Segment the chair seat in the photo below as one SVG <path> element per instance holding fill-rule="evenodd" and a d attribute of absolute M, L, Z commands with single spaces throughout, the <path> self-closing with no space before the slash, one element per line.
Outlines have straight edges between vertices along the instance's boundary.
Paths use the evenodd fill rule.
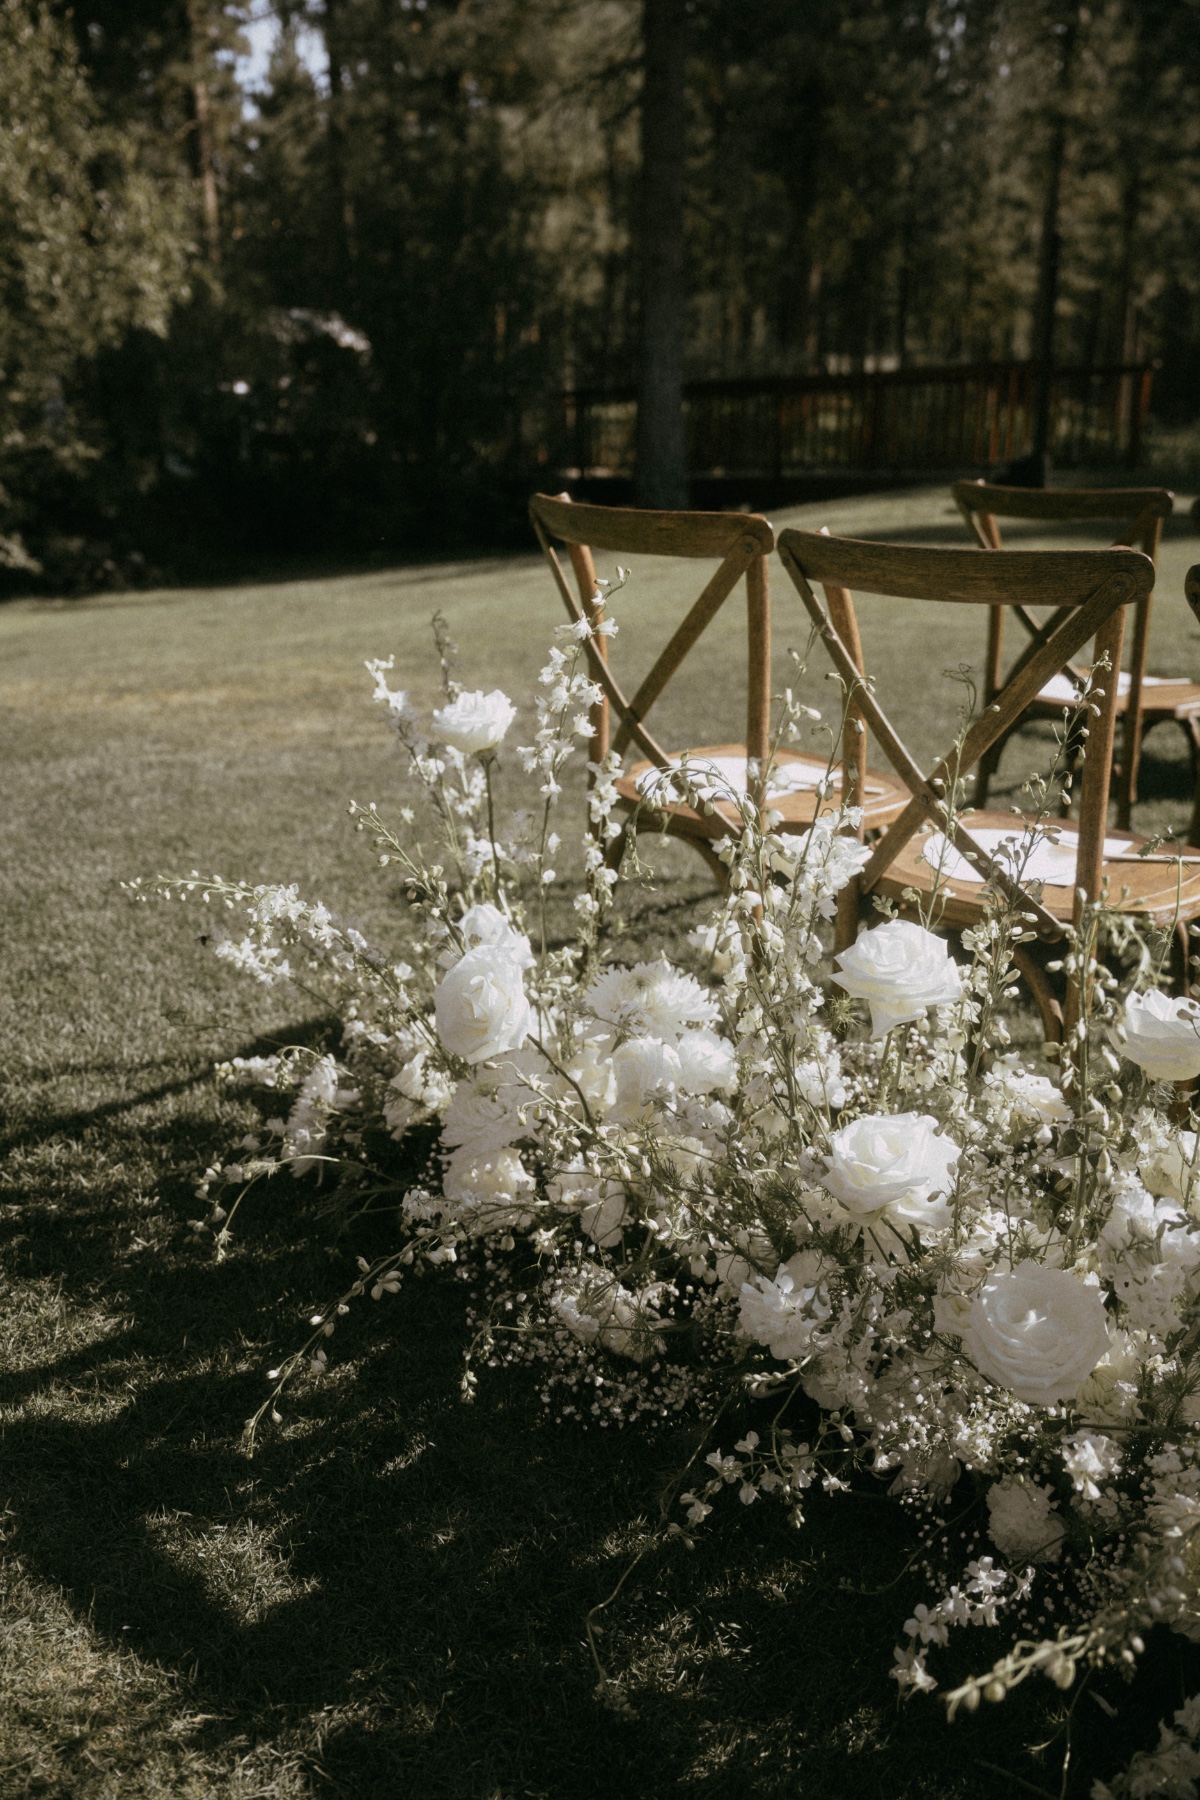
<path fill-rule="evenodd" d="M 1200 711 L 1200 685 L 1184 677 L 1146 676 L 1142 680 L 1142 706 L 1143 718 L 1154 716 L 1184 719 Z M 1072 706 L 1076 700 L 1076 690 L 1069 677 L 1064 673 L 1053 677 L 1040 691 L 1030 709 L 1042 714 L 1050 710 L 1057 716 L 1064 706 Z M 1120 716 L 1128 709 L 1131 677 L 1128 671 L 1121 671 L 1115 710 Z"/>
<path fill-rule="evenodd" d="M 1182 878 L 1176 860 L 1137 861 L 1137 851 L 1148 839 L 1119 831 L 1106 834 L 1104 872 L 1111 904 L 1123 910 L 1149 916 L 1159 925 L 1200 916 L 1200 850 L 1185 849 Z M 944 852 L 942 891 L 946 903 L 942 921 L 951 928 L 971 925 L 982 911 L 982 876 L 932 828 L 909 841 L 877 884 L 877 892 L 899 902 L 906 888 L 929 896 L 936 878 L 934 864 Z M 1074 906 L 1073 854 L 1078 842 L 1077 825 L 1065 821 L 1062 826 L 1044 822 L 1052 841 L 1037 849 L 1025 872 L 1024 881 L 1044 880 L 1041 905 L 1058 920 L 1070 921 Z M 1022 834 L 1021 822 L 1010 812 L 977 811 L 961 815 L 961 824 L 990 851 L 1003 839 L 1018 840 Z"/>
<path fill-rule="evenodd" d="M 701 782 L 714 796 L 715 813 L 705 816 L 690 806 L 662 795 L 666 775 L 648 760 L 636 763 L 616 781 L 617 794 L 626 811 L 639 808 L 646 822 L 662 821 L 677 835 L 718 839 L 740 826 L 739 812 L 733 802 L 715 797 L 721 793 L 745 791 L 747 752 L 744 743 L 729 743 L 692 748 L 686 753 L 694 782 Z M 782 816 L 780 832 L 804 832 L 818 815 L 832 812 L 843 803 L 840 764 L 832 770 L 833 790 L 822 800 L 817 787 L 830 771 L 826 759 L 782 749 L 776 755 L 767 795 L 768 805 Z M 896 776 L 868 769 L 865 794 L 859 796 L 865 829 L 876 830 L 896 818 L 912 798 L 909 790 Z"/>

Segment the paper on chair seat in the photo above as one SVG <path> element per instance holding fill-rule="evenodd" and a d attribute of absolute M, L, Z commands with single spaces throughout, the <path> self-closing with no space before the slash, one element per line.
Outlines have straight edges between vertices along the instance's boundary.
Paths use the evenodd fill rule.
<path fill-rule="evenodd" d="M 1058 673 L 1045 683 L 1038 696 L 1039 700 L 1070 705 L 1077 700 L 1077 689 L 1066 673 Z M 1188 677 L 1162 677 L 1150 675 L 1143 677 L 1143 689 L 1192 685 Z M 1125 698 L 1131 688 L 1131 674 L 1127 671 L 1122 671 L 1119 676 L 1118 695 Z"/>
<path fill-rule="evenodd" d="M 734 756 L 688 758 L 689 779 L 701 798 L 714 800 L 744 794 L 747 789 L 747 758 Z M 816 788 L 827 775 L 826 767 L 815 763 L 787 761 L 775 764 L 771 771 L 767 800 Z M 644 771 L 635 781 L 639 792 L 648 799 L 657 800 L 665 798 L 662 791 L 670 781 L 670 771 L 655 767 Z M 672 765 L 677 767 L 680 759 L 672 757 Z M 835 768 L 834 779 L 839 779 Z"/>
<path fill-rule="evenodd" d="M 1042 830 L 1036 833 L 1039 840 L 1030 852 L 1026 841 L 1028 834 L 1015 827 L 1011 830 L 983 827 L 973 829 L 968 818 L 962 824 L 983 850 L 994 855 L 1002 845 L 1010 846 L 1012 853 L 1000 859 L 1000 866 L 1010 875 L 1020 869 L 1022 879 L 1069 887 L 1074 885 L 1078 846 L 1078 831 L 1063 828 L 1054 843 Z M 921 855 L 935 869 L 940 863 L 944 879 L 965 884 L 982 885 L 984 878 L 940 833 L 934 832 L 923 841 Z M 1128 840 L 1105 838 L 1103 854 L 1107 857 L 1126 856 L 1137 847 Z"/>

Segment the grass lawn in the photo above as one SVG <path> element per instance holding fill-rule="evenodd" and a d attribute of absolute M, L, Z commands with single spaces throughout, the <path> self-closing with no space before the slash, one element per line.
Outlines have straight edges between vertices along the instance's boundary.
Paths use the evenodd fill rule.
<path fill-rule="evenodd" d="M 347 799 L 387 803 L 398 787 L 390 740 L 369 702 L 363 658 L 395 652 L 399 683 L 433 699 L 429 615 L 440 608 L 462 650 L 464 678 L 527 700 L 560 606 L 533 555 L 332 579 L 8 605 L 0 613 L 0 710 L 6 795 L 0 826 L 4 1112 L 0 1208 L 3 1350 L 0 1366 L 0 1796 L 387 1797 L 444 1800 L 572 1800 L 576 1796 L 855 1796 L 933 1800 L 1058 1791 L 1064 1697 L 1044 1683 L 951 1728 L 928 1699 L 899 1710 L 887 1672 L 899 1628 L 922 1589 L 902 1572 L 913 1541 L 898 1509 L 867 1492 L 819 1504 L 800 1535 L 766 1506 L 715 1515 L 691 1553 L 677 1543 L 648 1557 L 608 1620 L 606 1657 L 627 1679 L 634 1717 L 601 1707 L 584 1641 L 585 1612 L 609 1592 L 654 1513 L 656 1492 L 691 1449 L 686 1430 L 652 1439 L 544 1428 L 518 1377 L 496 1377 L 470 1409 L 457 1399 L 460 1288 L 431 1281 L 351 1317 L 326 1382 L 303 1395 L 250 1461 L 238 1445 L 271 1363 L 296 1344 L 310 1307 L 344 1285 L 355 1249 L 318 1220 L 312 1184 L 279 1184 L 248 1206 L 236 1252 L 220 1267 L 189 1231 L 197 1173 L 247 1125 L 207 1075 L 213 1059 L 318 1036 L 325 1028 L 219 967 L 197 941 L 199 912 L 127 902 L 120 881 L 162 870 L 296 881 L 386 940 L 394 888 L 348 825 Z M 946 744 L 962 695 L 940 671 L 982 659 L 982 621 L 967 612 L 864 602 L 864 642 L 884 703 L 918 755 Z M 1083 1795 L 1183 1697 L 1184 1649 L 1176 1639 L 1152 1649 L 1130 1694 L 1108 1676 L 1096 1685 L 1125 1708 L 1117 1726 L 1086 1691 L 1078 1704 L 1070 1794 Z M 655 714 L 665 742 L 741 735 L 740 605 L 732 601 Z M 928 543 L 966 541 L 944 491 L 800 508 L 776 520 Z M 1200 551 L 1183 506 L 1162 553 L 1151 668 L 1194 675 L 1200 654 L 1181 579 Z M 642 562 L 618 602 L 616 658 L 662 642 L 697 575 Z M 631 919 L 639 940 L 680 929 L 709 889 L 700 867 L 669 847 Z M 1139 825 L 1183 827 L 1192 801 L 1181 735 L 1164 729 L 1147 741 Z M 782 570 L 775 581 L 777 659 L 808 635 Z M 997 800 L 1046 749 L 1033 733 L 1008 749 Z M 805 679 L 815 703 L 833 700 L 817 667 Z"/>

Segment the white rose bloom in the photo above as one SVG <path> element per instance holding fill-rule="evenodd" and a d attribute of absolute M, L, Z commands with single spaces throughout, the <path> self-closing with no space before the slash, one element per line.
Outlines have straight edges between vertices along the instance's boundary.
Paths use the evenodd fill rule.
<path fill-rule="evenodd" d="M 1125 1055 L 1155 1080 L 1176 1082 L 1191 1080 L 1200 1074 L 1200 1006 L 1193 1000 L 1169 997 L 1157 989 L 1141 995 L 1131 994 L 1126 1001 L 1124 1020 L 1125 1041 L 1122 1046 Z"/>
<path fill-rule="evenodd" d="M 686 1093 L 707 1094 L 717 1089 L 731 1094 L 737 1087 L 736 1059 L 733 1044 L 704 1027 L 683 1032 L 675 1048 L 681 1065 L 679 1084 Z"/>
<path fill-rule="evenodd" d="M 1052 1502 L 1053 1491 L 1049 1485 L 1040 1486 L 1021 1475 L 1010 1475 L 993 1484 L 987 1495 L 990 1520 L 990 1535 L 1002 1554 L 1015 1560 L 1039 1563 L 1056 1562 L 1060 1556 L 1066 1531 L 1062 1518 Z"/>
<path fill-rule="evenodd" d="M 480 903 L 469 908 L 458 925 L 468 950 L 483 947 L 488 947 L 502 950 L 523 969 L 533 966 L 535 959 L 528 937 L 516 931 L 502 912 L 491 903 Z"/>
<path fill-rule="evenodd" d="M 982 1374 L 1032 1405 L 1048 1406 L 1074 1397 L 1109 1348 L 1108 1318 L 1098 1289 L 1063 1271 L 1026 1260 L 1010 1271 L 996 1272 L 986 1281 L 973 1300 L 963 1334 L 964 1347 Z"/>
<path fill-rule="evenodd" d="M 463 692 L 444 707 L 433 712 L 432 723 L 436 734 L 451 747 L 465 754 L 483 754 L 495 750 L 503 740 L 516 715 L 515 706 L 503 692 L 498 689 L 486 694 L 481 691 Z"/>
<path fill-rule="evenodd" d="M 841 953 L 833 981 L 852 996 L 866 1000 L 870 1006 L 873 1038 L 883 1036 L 897 1025 L 921 1019 L 930 1006 L 953 1003 L 961 996 L 961 979 L 944 940 L 914 923 L 893 919 L 871 930 L 862 930 L 854 946 Z"/>
<path fill-rule="evenodd" d="M 682 1068 L 679 1056 L 673 1047 L 653 1038 L 631 1038 L 618 1048 L 612 1059 L 617 1091 L 613 1116 L 620 1122 L 628 1122 L 653 1103 L 670 1104 L 680 1083 Z"/>
<path fill-rule="evenodd" d="M 524 991 L 521 965 L 504 951 L 485 945 L 467 952 L 447 973 L 433 994 L 437 1032 L 445 1049 L 473 1064 L 520 1048 L 528 1035 L 533 1017 Z"/>
<path fill-rule="evenodd" d="M 825 1186 L 854 1218 L 869 1221 L 885 1213 L 891 1221 L 929 1230 L 945 1229 L 953 1217 L 945 1197 L 953 1187 L 961 1147 L 938 1133 L 936 1120 L 923 1114 L 904 1113 L 863 1117 L 837 1131 L 831 1138 Z"/>
<path fill-rule="evenodd" d="M 476 1233 L 525 1228 L 532 1222 L 533 1214 L 526 1202 L 533 1195 L 535 1184 L 514 1149 L 505 1148 L 484 1156 L 470 1150 L 458 1150 L 450 1158 L 443 1178 L 443 1191 L 450 1206 L 462 1214 L 464 1223 Z"/>

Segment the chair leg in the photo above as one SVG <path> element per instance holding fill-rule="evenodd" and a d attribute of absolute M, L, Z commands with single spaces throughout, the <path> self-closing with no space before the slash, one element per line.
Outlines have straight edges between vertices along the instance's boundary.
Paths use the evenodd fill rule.
<path fill-rule="evenodd" d="M 1194 797 L 1193 811 L 1188 830 L 1188 843 L 1192 846 L 1200 845 L 1200 716 L 1193 716 L 1187 721 L 1187 725 L 1192 758 Z"/>
<path fill-rule="evenodd" d="M 1191 976 L 1191 950 L 1188 921 L 1179 920 L 1174 927 L 1171 955 L 1171 968 L 1175 992 L 1179 995 L 1186 996 L 1190 994 Z"/>
<path fill-rule="evenodd" d="M 988 748 L 978 762 L 973 805 L 977 810 L 986 807 L 990 782 L 998 767 L 1003 741 Z"/>
<path fill-rule="evenodd" d="M 838 894 L 834 938 L 834 954 L 836 955 L 853 946 L 857 938 L 860 917 L 861 885 L 859 876 L 855 876 Z"/>
<path fill-rule="evenodd" d="M 685 839 L 700 856 L 716 879 L 723 895 L 729 891 L 729 872 L 726 866 L 710 847 L 705 840 L 689 836 Z"/>
<path fill-rule="evenodd" d="M 611 840 L 606 849 L 604 859 L 606 868 L 613 870 L 619 869 L 624 857 L 627 846 L 629 834 L 629 825 L 622 826 L 617 837 Z"/>
<path fill-rule="evenodd" d="M 1062 1004 L 1056 995 L 1048 976 L 1026 945 L 1018 945 L 1014 951 L 1014 962 L 1025 981 L 1038 1007 L 1046 1043 L 1062 1044 L 1064 1035 L 1064 1017 Z"/>

